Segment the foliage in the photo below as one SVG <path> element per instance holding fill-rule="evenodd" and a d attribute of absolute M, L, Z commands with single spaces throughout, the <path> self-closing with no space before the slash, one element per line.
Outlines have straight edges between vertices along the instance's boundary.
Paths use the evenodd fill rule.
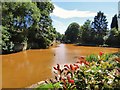
<path fill-rule="evenodd" d="M 46 90 L 46 88 L 50 89 L 54 89 L 63 88 L 60 86 L 60 82 L 56 83 L 52 84 L 54 83 L 45 84 L 41 85 L 34 90 Z"/>
<path fill-rule="evenodd" d="M 2 38 L 0 40 L 0 50 L 8 52 L 8 51 L 12 52 L 13 51 L 13 47 L 14 45 L 10 40 L 11 37 L 9 31 L 8 33 L 8 28 L 2 26 L 1 29 L 2 27 L 1 31 L 2 29 Z"/>
<path fill-rule="evenodd" d="M 54 8 L 53 4 L 48 0 L 46 1 L 48 2 L 32 2 L 31 0 L 28 2 L 2 2 L 2 26 L 8 29 L 4 29 L 3 35 L 10 34 L 8 35 L 9 39 L 6 43 L 5 39 L 2 39 L 2 42 L 4 42 L 4 46 L 7 47 L 7 42 L 10 42 L 14 44 L 15 47 L 18 43 L 19 44 L 27 43 L 29 46 L 29 48 L 48 48 L 49 46 L 56 37 L 56 31 L 54 27 L 53 29 L 52 22 L 52 21 L 50 17 L 50 12 L 51 14 Z M 11 49 L 7 49 L 9 53 L 10 50 Z"/>
<path fill-rule="evenodd" d="M 107 28 L 108 24 L 107 26 L 108 23 L 106 17 L 103 12 L 100 11 L 96 14 L 98 15 L 94 17 L 94 22 L 93 20 L 92 24 L 90 20 L 86 20 L 85 22 L 81 27 L 76 23 L 71 23 L 68 27 L 65 33 L 65 37 L 63 38 L 65 38 L 65 42 L 68 43 L 78 43 L 78 42 L 84 45 L 84 44 L 87 45 L 85 44 L 89 45 L 87 44 L 93 45 L 97 45 L 95 44 L 100 45 L 106 44 L 105 43 L 107 38 L 106 38 L 108 34 Z M 76 24 L 76 28 L 75 29 L 75 24 Z"/>
<path fill-rule="evenodd" d="M 120 46 L 120 29 L 112 28 L 109 33 L 109 36 L 107 40 L 106 39 L 106 44 L 110 45 L 111 46 Z"/>
<path fill-rule="evenodd" d="M 56 35 L 56 40 L 61 41 L 62 43 L 63 39 L 63 34 L 60 34 L 58 31 Z"/>
<path fill-rule="evenodd" d="M 107 33 L 105 33 L 107 29 L 107 22 L 108 24 L 106 17 L 103 12 L 100 11 L 96 14 L 98 15 L 94 17 L 94 21 L 92 22 L 94 30 L 99 34 L 101 35 L 105 35 Z"/>
<path fill-rule="evenodd" d="M 12 42 L 14 45 L 15 47 L 17 42 L 17 44 L 23 44 L 21 43 L 27 42 L 28 30 L 29 27 L 33 27 L 34 25 L 35 29 L 37 27 L 35 23 L 39 21 L 40 17 L 40 11 L 34 3 L 30 2 L 24 2 L 26 3 L 18 2 L 2 2 L 2 26 L 3 26 L 8 29 L 7 32 L 9 33 L 10 37 L 9 42 Z M 8 48 L 8 52 L 10 51 Z M 3 38 L 2 41 L 4 42 Z"/>
<path fill-rule="evenodd" d="M 91 22 L 92 21 L 88 20 L 80 27 L 80 41 L 83 43 L 89 44 L 90 43 L 94 43 L 95 32 L 91 27 Z"/>
<path fill-rule="evenodd" d="M 73 22 L 73 23 L 70 24 L 65 32 L 65 42 L 68 43 L 76 43 L 78 39 L 80 30 L 80 28 L 79 24 Z"/>
<path fill-rule="evenodd" d="M 29 42 L 32 43 L 36 43 L 38 47 L 34 46 L 36 47 L 32 46 L 31 48 L 45 48 L 49 47 L 50 43 L 55 39 L 56 33 L 55 28 L 53 28 L 52 23 L 52 21 L 50 17 L 50 13 L 53 11 L 54 7 L 52 3 L 48 2 L 36 2 L 36 4 L 39 9 L 41 13 L 41 16 L 39 21 L 37 25 L 38 25 L 38 28 L 34 29 L 36 28 L 32 27 L 30 28 L 31 32 L 30 30 L 29 34 L 28 38 L 29 36 Z M 31 37 L 32 36 L 34 37 Z"/>
<path fill-rule="evenodd" d="M 69 64 L 64 65 L 63 68 L 58 63 L 56 67 L 53 67 L 55 71 L 54 70 L 55 76 L 55 81 L 53 82 L 52 80 L 52 84 L 53 83 L 59 83 L 59 86 L 63 86 L 61 88 L 65 90 L 71 90 L 69 89 L 76 90 L 104 90 L 108 89 L 112 90 L 120 88 L 120 57 L 117 56 L 113 54 L 105 54 L 102 52 L 100 52 L 99 55 L 92 55 L 85 57 L 79 57 L 76 63 L 68 65 Z"/>
<path fill-rule="evenodd" d="M 111 28 L 115 28 L 118 29 L 118 25 L 117 14 L 115 14 L 113 18 L 112 17 Z"/>
<path fill-rule="evenodd" d="M 92 23 L 92 27 L 95 31 L 96 33 L 95 40 L 97 41 L 94 41 L 98 44 L 103 44 L 104 40 L 103 37 L 106 35 L 107 29 L 108 24 L 107 26 L 108 23 L 106 17 L 103 12 L 100 11 L 96 14 L 98 15 L 94 17 L 94 21 Z"/>

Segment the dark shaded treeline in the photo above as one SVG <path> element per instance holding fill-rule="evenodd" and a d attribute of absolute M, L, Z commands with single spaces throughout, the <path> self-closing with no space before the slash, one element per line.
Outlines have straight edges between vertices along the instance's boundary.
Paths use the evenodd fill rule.
<path fill-rule="evenodd" d="M 98 46 L 100 45 L 103 46 L 120 47 L 120 29 L 118 29 L 117 15 L 114 16 L 111 23 L 111 28 L 110 30 L 107 28 L 108 24 L 106 17 L 103 12 L 99 11 L 95 17 L 94 16 L 94 21 L 87 20 L 82 26 L 78 26 L 80 25 L 75 22 L 71 23 L 68 27 L 65 33 L 64 40 L 65 43 L 78 43 L 80 45 Z"/>

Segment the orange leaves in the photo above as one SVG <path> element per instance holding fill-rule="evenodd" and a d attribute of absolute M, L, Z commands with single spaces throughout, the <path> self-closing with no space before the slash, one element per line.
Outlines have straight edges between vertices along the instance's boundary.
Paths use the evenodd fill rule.
<path fill-rule="evenodd" d="M 60 66 L 61 65 L 57 64 L 57 67 L 52 67 L 56 70 L 60 70 Z"/>
<path fill-rule="evenodd" d="M 52 67 L 56 70 L 59 70 L 55 67 Z"/>
<path fill-rule="evenodd" d="M 63 66 L 67 68 L 63 68 L 66 70 L 67 69 L 68 70 L 69 69 L 73 71 L 74 71 L 80 67 L 76 64 L 75 64 L 71 65 L 73 64 L 67 65 L 67 64 Z"/>
<path fill-rule="evenodd" d="M 81 64 L 84 63 L 85 65 L 89 65 L 89 62 L 84 59 L 86 58 L 82 56 L 80 57 L 79 57 L 77 62 L 75 62 Z"/>
<path fill-rule="evenodd" d="M 66 67 L 69 69 L 70 67 L 66 64 L 63 66 Z"/>

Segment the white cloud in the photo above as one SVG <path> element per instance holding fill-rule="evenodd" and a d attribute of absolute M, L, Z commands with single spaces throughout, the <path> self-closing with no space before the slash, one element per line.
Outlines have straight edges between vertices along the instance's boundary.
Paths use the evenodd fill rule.
<path fill-rule="evenodd" d="M 119 0 L 52 0 L 52 2 L 119 2 Z"/>
<path fill-rule="evenodd" d="M 67 27 L 63 22 L 53 19 L 53 24 L 57 31 L 61 33 L 61 34 L 65 34 L 64 33 L 67 28 Z"/>
<path fill-rule="evenodd" d="M 61 18 L 65 18 L 63 19 L 69 18 L 71 18 L 80 17 L 78 18 L 83 17 L 94 17 L 96 14 L 96 12 L 86 11 L 72 10 L 66 10 L 62 8 L 57 6 L 57 5 L 54 4 L 55 9 L 54 9 L 52 14 L 51 15 Z"/>

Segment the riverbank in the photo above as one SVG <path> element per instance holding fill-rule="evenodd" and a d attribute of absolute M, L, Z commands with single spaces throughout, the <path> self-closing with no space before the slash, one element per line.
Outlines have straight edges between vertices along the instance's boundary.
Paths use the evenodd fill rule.
<path fill-rule="evenodd" d="M 14 50 L 12 51 L 7 52 L 9 51 L 0 51 L 0 55 L 4 55 L 17 53 L 23 51 L 29 50 L 33 49 L 34 51 L 34 48 L 30 48 L 30 46 L 25 44 L 17 44 L 14 48 Z M 55 41 L 51 43 L 48 48 L 44 48 L 45 49 L 52 48 L 52 47 L 56 47 L 60 44 L 61 44 L 59 41 L 55 42 Z M 43 49 L 43 48 L 39 48 L 39 49 Z M 37 49 L 37 48 L 36 47 L 36 49 Z"/>
<path fill-rule="evenodd" d="M 103 45 L 91 44 L 75 44 L 75 46 L 86 46 L 99 47 L 103 47 L 116 48 L 120 48 L 120 46 L 115 46 L 105 45 L 107 44 Z"/>
<path fill-rule="evenodd" d="M 36 88 L 40 86 L 41 85 L 46 84 L 45 81 L 42 81 L 38 82 L 27 87 L 24 88 Z"/>

